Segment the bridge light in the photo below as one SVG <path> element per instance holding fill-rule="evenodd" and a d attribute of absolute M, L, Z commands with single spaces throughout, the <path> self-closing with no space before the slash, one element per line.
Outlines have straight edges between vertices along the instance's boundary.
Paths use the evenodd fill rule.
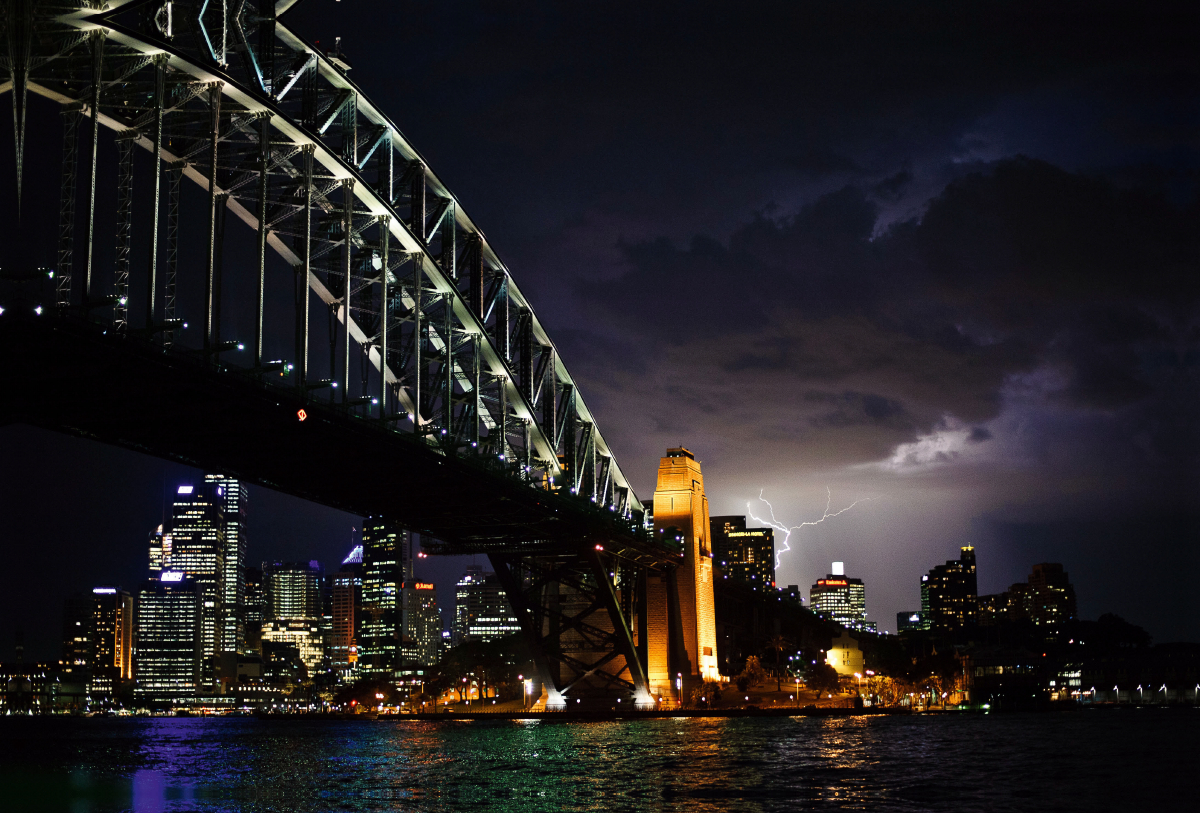
<path fill-rule="evenodd" d="M 55 275 L 55 273 L 53 269 L 52 269 L 48 271 L 48 278 L 53 279 Z"/>
<path fill-rule="evenodd" d="M 308 417 L 306 410 L 302 409 L 298 410 L 297 415 L 299 421 L 303 422 Z"/>
<path fill-rule="evenodd" d="M 377 405 L 379 402 L 378 398 L 373 397 L 371 400 L 371 403 Z"/>
<path fill-rule="evenodd" d="M 34 309 L 35 314 L 40 315 L 42 314 L 42 306 L 38 305 Z"/>
<path fill-rule="evenodd" d="M 330 384 L 333 388 L 337 388 L 338 385 L 336 381 L 334 381 Z"/>
<path fill-rule="evenodd" d="M 119 304 L 123 306 L 127 305 L 127 297 L 123 296 L 119 298 Z"/>
<path fill-rule="evenodd" d="M 187 322 L 183 322 L 182 327 L 183 329 L 187 329 L 188 328 L 188 324 Z"/>
<path fill-rule="evenodd" d="M 595 546 L 595 550 L 599 551 L 603 551 L 604 549 L 602 545 L 600 544 L 596 544 Z"/>
<path fill-rule="evenodd" d="M 1 316 L 4 312 L 4 308 L 2 307 L 0 307 L 0 314 Z"/>
<path fill-rule="evenodd" d="M 237 350 L 239 351 L 243 351 L 244 349 L 244 344 L 242 343 L 238 343 L 237 346 Z"/>

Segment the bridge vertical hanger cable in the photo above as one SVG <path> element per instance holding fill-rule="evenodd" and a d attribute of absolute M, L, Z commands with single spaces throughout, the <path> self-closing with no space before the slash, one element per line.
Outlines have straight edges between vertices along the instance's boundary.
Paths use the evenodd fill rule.
<path fill-rule="evenodd" d="M 93 275 L 95 240 L 95 202 L 97 183 L 98 143 L 99 139 L 99 108 L 102 79 L 103 47 L 106 33 L 103 29 L 96 29 L 92 35 L 92 91 L 90 115 L 91 119 L 91 149 L 90 182 L 87 239 L 87 259 L 84 286 L 84 299 L 85 307 L 90 306 L 93 290 Z"/>
<path fill-rule="evenodd" d="M 379 418 L 387 419 L 388 409 L 387 399 L 388 385 L 387 379 L 388 369 L 388 352 L 390 309 L 389 302 L 390 294 L 388 277 L 389 273 L 390 216 L 382 215 L 379 220 L 381 267 L 380 272 L 380 334 L 379 345 L 381 358 L 379 376 Z"/>
<path fill-rule="evenodd" d="M 211 84 L 209 91 L 209 99 L 211 119 L 210 139 L 209 182 L 210 211 L 208 257 L 206 280 L 206 321 L 204 343 L 205 354 L 211 354 L 214 350 L 215 339 L 214 328 L 214 293 L 217 241 L 217 169 L 221 96 L 221 82 Z"/>
<path fill-rule="evenodd" d="M 14 135 L 16 166 L 16 184 L 18 221 L 21 215 L 27 104 L 27 89 L 32 56 L 33 10 L 34 0 L 14 0 L 10 5 L 8 20 L 8 39 L 10 78 L 12 82 Z"/>
<path fill-rule="evenodd" d="M 167 328 L 164 332 L 163 343 L 168 349 L 173 343 L 175 332 L 174 327 L 176 320 L 176 300 L 179 250 L 180 204 L 181 186 L 186 162 L 176 161 L 169 166 L 166 275 L 163 300 L 163 321 Z"/>
<path fill-rule="evenodd" d="M 164 121 L 165 78 L 167 54 L 158 54 L 154 60 L 154 105 L 153 176 L 151 186 L 151 202 L 152 208 L 147 276 L 147 290 L 145 326 L 148 330 L 153 328 L 156 314 L 157 272 L 159 228 L 160 221 L 162 156 Z"/>
<path fill-rule="evenodd" d="M 265 287 L 265 269 L 268 227 L 267 221 L 270 145 L 270 128 L 271 124 L 269 115 L 264 115 L 260 118 L 259 145 L 259 176 L 257 217 L 258 221 L 257 236 L 257 276 L 254 369 L 261 372 L 263 360 L 263 330 Z"/>
<path fill-rule="evenodd" d="M 347 178 L 342 181 L 343 193 L 343 237 L 342 268 L 344 279 L 341 307 L 343 322 L 344 341 L 342 358 L 343 364 L 343 389 L 341 400 L 343 404 L 348 404 L 349 399 L 350 365 L 350 345 L 351 341 L 350 328 L 351 266 L 354 200 L 353 189 L 355 182 L 353 178 Z"/>
<path fill-rule="evenodd" d="M 62 112 L 63 132 L 63 154 L 60 208 L 59 240 L 56 275 L 56 303 L 60 312 L 71 305 L 74 236 L 76 211 L 78 147 L 77 138 L 81 115 L 77 105 L 70 105 Z"/>
<path fill-rule="evenodd" d="M 424 328 L 422 301 L 422 255 L 413 253 L 413 296 L 415 303 L 413 318 L 414 322 L 413 356 L 414 360 L 412 388 L 413 416 L 413 433 L 419 435 L 421 432 L 421 417 L 422 387 L 424 375 L 424 344 L 423 340 Z"/>
<path fill-rule="evenodd" d="M 308 367 L 310 319 L 309 297 L 311 270 L 311 251 L 313 196 L 313 166 L 315 145 L 310 144 L 303 147 L 303 189 L 302 196 L 304 209 L 302 245 L 303 249 L 301 271 L 301 280 L 296 293 L 296 302 L 298 326 L 298 385 L 303 391 L 307 386 L 309 372 Z"/>
<path fill-rule="evenodd" d="M 118 135 L 116 142 L 118 156 L 117 225 L 114 273 L 114 294 L 113 327 L 119 332 L 126 332 L 128 325 L 128 295 L 130 264 L 132 221 L 132 207 L 133 155 L 134 139 L 138 135 L 136 131 L 127 131 Z"/>

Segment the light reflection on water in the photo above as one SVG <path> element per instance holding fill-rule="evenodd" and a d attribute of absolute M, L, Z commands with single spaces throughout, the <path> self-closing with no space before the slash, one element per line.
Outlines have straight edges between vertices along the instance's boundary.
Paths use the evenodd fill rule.
<path fill-rule="evenodd" d="M 154 813 L 171 811 L 600 810 L 736 811 L 835 809 L 919 811 L 1107 810 L 1132 802 L 1137 809 L 1185 809 L 1187 763 L 1197 751 L 1196 711 L 1127 710 L 1048 715 L 655 720 L 594 723 L 559 722 L 261 721 L 252 719 L 0 720 L 0 796 L 6 809 Z"/>

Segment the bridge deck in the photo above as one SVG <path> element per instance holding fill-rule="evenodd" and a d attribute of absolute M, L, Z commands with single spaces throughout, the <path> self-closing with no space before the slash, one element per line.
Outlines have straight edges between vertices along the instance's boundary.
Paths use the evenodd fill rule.
<path fill-rule="evenodd" d="M 54 316 L 24 317 L 10 311 L 0 316 L 0 423 L 23 422 L 92 439 L 209 470 L 218 470 L 286 493 L 360 515 L 382 514 L 401 518 L 407 527 L 441 541 L 441 553 L 566 553 L 602 545 L 610 553 L 653 567 L 677 563 L 681 554 L 667 544 L 652 541 L 635 523 L 579 498 L 542 490 L 522 482 L 501 462 L 449 454 L 426 440 L 305 396 L 276 372 L 259 375 L 227 365 L 219 367 L 193 352 L 167 352 L 145 339 L 123 336 L 82 320 Z"/>

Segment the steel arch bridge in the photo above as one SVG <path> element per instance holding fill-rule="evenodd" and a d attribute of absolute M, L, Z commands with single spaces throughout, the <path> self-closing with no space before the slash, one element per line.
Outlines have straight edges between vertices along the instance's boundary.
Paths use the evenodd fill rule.
<path fill-rule="evenodd" d="M 213 469 L 359 514 L 382 515 L 438 541 L 440 553 L 488 553 L 512 601 L 554 703 L 566 696 L 616 692 L 646 699 L 645 582 L 680 563 L 681 547 L 647 532 L 643 510 L 548 334 L 509 271 L 460 203 L 393 123 L 347 76 L 347 57 L 304 42 L 281 19 L 294 0 L 6 0 L 1 20 L 14 121 L 18 200 L 29 184 L 60 186 L 56 260 L 51 267 L 10 272 L 0 305 L 1 376 L 9 383 L 0 399 L 0 423 L 24 421 Z M 62 176 L 30 178 L 24 165 L 29 143 L 62 140 Z M 30 93 L 61 104 L 61 131 L 28 126 Z M 222 335 L 222 303 L 253 315 L 253 335 Z M 254 231 L 253 249 L 236 258 L 226 225 L 230 213 Z M 282 326 L 267 315 L 267 303 L 283 291 L 293 310 Z M 115 199 L 115 236 L 98 229 Z M 286 358 L 268 358 L 265 346 L 292 348 Z M 115 142 L 116 166 L 103 166 L 110 149 L 102 140 Z M 231 304 L 234 283 L 254 292 Z M 181 214 L 189 194 L 205 203 Z M 202 292 L 185 308 L 186 287 Z"/>

